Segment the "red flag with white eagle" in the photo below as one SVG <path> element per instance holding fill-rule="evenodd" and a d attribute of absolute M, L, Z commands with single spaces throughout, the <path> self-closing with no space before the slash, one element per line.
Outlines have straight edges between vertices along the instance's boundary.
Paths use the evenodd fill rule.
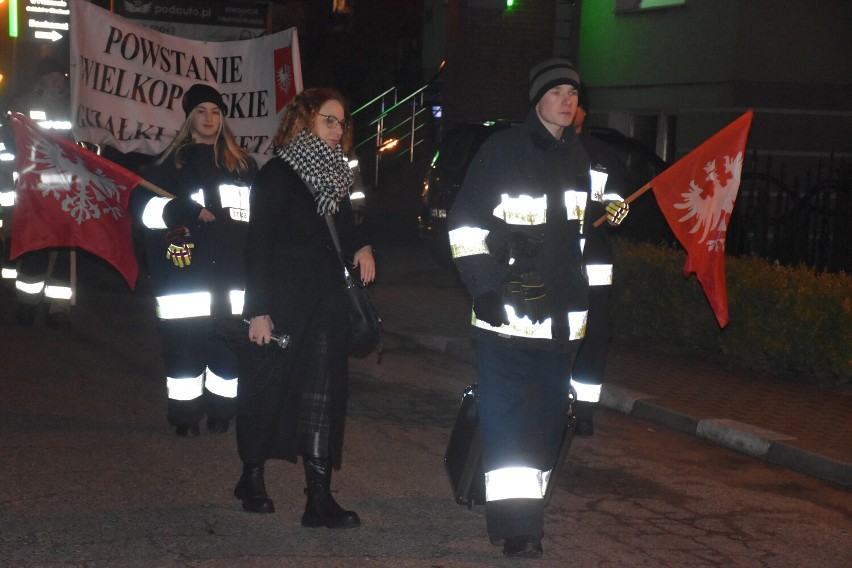
<path fill-rule="evenodd" d="M 713 310 L 720 328 L 728 324 L 728 309 L 724 263 L 725 238 L 730 218 L 739 189 L 745 147 L 754 112 L 750 110 L 744 114 L 649 182 L 658 203 L 671 228 L 688 253 L 683 275 L 695 273 Z"/>
<path fill-rule="evenodd" d="M 140 176 L 76 144 L 72 141 L 43 129 L 22 114 L 12 112 L 10 120 L 15 136 L 18 178 L 15 186 L 16 198 L 13 214 L 13 229 L 10 255 L 13 259 L 23 253 L 48 247 L 80 247 L 108 261 L 118 270 L 134 290 L 138 268 L 132 244 L 131 219 L 127 210 L 131 191 L 141 180 Z"/>

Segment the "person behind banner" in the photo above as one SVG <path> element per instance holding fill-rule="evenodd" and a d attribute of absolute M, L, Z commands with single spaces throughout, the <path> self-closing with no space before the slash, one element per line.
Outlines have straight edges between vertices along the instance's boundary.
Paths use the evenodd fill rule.
<path fill-rule="evenodd" d="M 588 302 L 588 286 L 581 253 L 585 207 L 590 188 L 590 159 L 571 126 L 578 102 L 579 74 L 567 59 L 553 58 L 534 65 L 529 74 L 529 110 L 523 123 L 491 135 L 475 155 L 448 219 L 451 250 L 458 271 L 473 301 L 472 333 L 475 338 L 479 395 L 478 408 L 486 498 L 485 512 L 487 531 L 492 543 L 503 547 L 503 554 L 511 558 L 537 558 L 543 555 L 544 499 L 564 432 L 573 358 L 584 336 Z"/>
<path fill-rule="evenodd" d="M 17 302 L 16 319 L 20 325 L 32 325 L 36 320 L 39 312 L 43 312 L 47 325 L 66 329 L 71 327 L 71 308 L 75 300 L 74 255 L 73 249 L 62 247 L 52 247 L 26 252 L 13 261 L 4 254 L 2 274 L 14 278 Z M 36 65 L 36 82 L 32 89 L 12 100 L 8 110 L 20 112 L 37 122 L 41 127 L 71 138 L 71 126 L 70 93 L 65 66 L 55 58 L 48 56 L 39 60 Z M 6 250 L 11 249 L 10 237 L 6 237 Z"/>
<path fill-rule="evenodd" d="M 275 139 L 276 155 L 262 167 L 252 188 L 250 225 L 246 258 L 246 302 L 243 316 L 251 319 L 248 335 L 262 358 L 263 350 L 278 349 L 269 345 L 273 331 L 291 336 L 291 344 L 281 355 L 282 361 L 269 372 L 259 374 L 250 364 L 241 365 L 236 424 L 237 445 L 243 468 L 234 492 L 247 512 L 272 513 L 275 508 L 265 489 L 264 468 L 267 460 L 275 458 L 295 462 L 302 457 L 307 487 L 307 500 L 301 524 L 306 527 L 349 528 L 361 525 L 358 515 L 339 506 L 330 492 L 332 470 L 341 468 L 348 385 L 349 327 L 344 271 L 324 215 L 331 215 L 338 234 L 343 258 L 355 268 L 364 284 L 375 280 L 375 264 L 371 249 L 354 220 L 349 194 L 354 178 L 345 156 L 352 139 L 343 98 L 337 91 L 325 87 L 302 91 L 287 105 Z M 317 190 L 316 200 L 308 184 Z"/>
<path fill-rule="evenodd" d="M 199 435 L 199 421 L 206 415 L 208 431 L 219 434 L 227 431 L 236 406 L 238 359 L 226 340 L 222 323 L 239 318 L 243 307 L 243 255 L 249 220 L 249 187 L 257 171 L 255 159 L 238 146 L 225 118 L 226 106 L 220 93 L 207 84 L 195 84 L 184 93 L 182 103 L 185 118 L 174 140 L 158 158 L 142 170 L 143 178 L 173 194 L 175 198 L 163 197 L 140 187 L 131 194 L 131 211 L 144 230 L 148 271 L 152 290 L 156 299 L 168 398 L 167 419 L 179 437 Z"/>
<path fill-rule="evenodd" d="M 612 326 L 610 310 L 610 298 L 613 279 L 613 256 L 609 239 L 609 230 L 620 225 L 629 212 L 629 207 L 620 194 L 627 190 L 627 175 L 617 155 L 605 142 L 590 134 L 583 127 L 589 107 L 588 96 L 585 85 L 580 84 L 578 105 L 573 124 L 576 134 L 591 158 L 591 189 L 586 206 L 585 219 L 589 220 L 584 232 L 586 237 L 583 249 L 583 256 L 589 281 L 589 309 L 584 339 L 579 349 L 572 369 L 571 384 L 577 394 L 573 412 L 577 419 L 576 434 L 583 436 L 594 435 L 594 413 L 599 403 L 606 361 L 612 336 Z M 591 223 L 603 215 L 607 216 L 607 226 L 595 228 Z"/>

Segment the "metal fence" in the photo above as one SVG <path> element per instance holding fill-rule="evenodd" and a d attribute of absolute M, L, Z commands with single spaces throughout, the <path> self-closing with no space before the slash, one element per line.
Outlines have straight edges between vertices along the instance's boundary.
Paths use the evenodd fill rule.
<path fill-rule="evenodd" d="M 852 273 L 852 231 L 849 221 L 852 216 L 852 163 L 829 156 L 792 175 L 784 162 L 753 153 L 744 166 L 740 188 L 727 236 L 726 253 L 735 256 L 754 255 L 785 265 L 805 265 L 819 271 Z"/>

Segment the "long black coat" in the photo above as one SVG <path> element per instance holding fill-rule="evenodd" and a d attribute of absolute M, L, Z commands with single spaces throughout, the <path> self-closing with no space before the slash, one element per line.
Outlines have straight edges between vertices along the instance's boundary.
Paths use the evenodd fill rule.
<path fill-rule="evenodd" d="M 274 157 L 262 167 L 252 187 L 249 229 L 246 252 L 246 288 L 244 316 L 270 315 L 275 333 L 291 335 L 291 344 L 282 354 L 278 347 L 254 348 L 255 362 L 268 354 L 274 369 L 260 370 L 250 361 L 242 367 L 238 395 L 237 436 L 241 458 L 247 463 L 258 463 L 270 458 L 279 458 L 295 462 L 298 454 L 306 450 L 297 435 L 302 387 L 314 381 L 318 373 L 327 375 L 331 414 L 328 456 L 336 468 L 340 467 L 348 381 L 348 321 L 343 270 L 324 217 L 318 214 L 313 196 L 307 186 L 284 160 Z M 367 244 L 355 225 L 348 195 L 334 217 L 344 257 L 350 261 L 358 250 Z M 326 347 L 317 349 L 324 337 Z"/>

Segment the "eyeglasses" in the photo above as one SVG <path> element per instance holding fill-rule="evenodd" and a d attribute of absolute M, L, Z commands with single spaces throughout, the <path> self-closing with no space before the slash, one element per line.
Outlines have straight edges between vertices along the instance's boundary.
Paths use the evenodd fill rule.
<path fill-rule="evenodd" d="M 317 113 L 319 117 L 323 117 L 325 123 L 328 128 L 334 128 L 340 126 L 345 133 L 351 125 L 351 121 L 346 119 L 340 120 L 333 116 Z"/>

